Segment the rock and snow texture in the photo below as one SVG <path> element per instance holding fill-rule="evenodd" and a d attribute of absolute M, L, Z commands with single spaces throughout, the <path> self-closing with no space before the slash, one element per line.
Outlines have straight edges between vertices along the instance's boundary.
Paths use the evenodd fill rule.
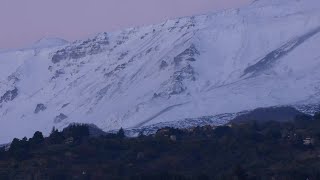
<path fill-rule="evenodd" d="M 316 0 L 257 0 L 247 7 L 203 15 L 169 20 L 160 24 L 128 29 L 110 33 L 102 33 L 90 39 L 68 44 L 64 43 L 44 48 L 32 48 L 14 51 L 3 51 L 0 55 L 0 143 L 5 143 L 16 137 L 30 136 L 38 129 L 48 134 L 53 127 L 62 128 L 73 122 L 92 123 L 106 131 L 119 128 L 136 128 L 191 118 L 214 117 L 219 114 L 234 113 L 259 107 L 307 104 L 319 103 L 320 87 L 320 2 Z M 220 119 L 216 118 L 217 125 L 221 123 Z"/>

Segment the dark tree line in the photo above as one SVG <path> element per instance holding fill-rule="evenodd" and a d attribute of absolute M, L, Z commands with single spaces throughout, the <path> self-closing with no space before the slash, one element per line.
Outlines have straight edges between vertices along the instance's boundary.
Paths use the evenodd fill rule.
<path fill-rule="evenodd" d="M 0 149 L 0 179 L 114 179 L 137 180 L 205 180 L 209 179 L 228 180 L 267 180 L 271 179 L 280 180 L 303 180 L 320 180 L 320 113 L 313 116 L 298 116 L 293 122 L 277 122 L 269 121 L 262 123 L 255 121 L 250 121 L 243 123 L 238 123 L 217 127 L 208 126 L 185 129 L 164 128 L 159 130 L 156 134 L 147 136 L 142 134 L 135 138 L 125 137 L 125 131 L 121 128 L 117 133 L 91 137 L 89 125 L 72 125 L 61 131 L 53 129 L 49 137 L 44 138 L 41 132 L 36 132 L 32 138 L 14 139 L 8 152 Z"/>

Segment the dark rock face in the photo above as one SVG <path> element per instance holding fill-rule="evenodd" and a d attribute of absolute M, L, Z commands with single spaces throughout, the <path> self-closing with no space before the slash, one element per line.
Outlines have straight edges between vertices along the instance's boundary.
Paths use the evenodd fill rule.
<path fill-rule="evenodd" d="M 68 116 L 64 115 L 66 114 L 60 113 L 59 115 L 55 117 L 54 122 L 55 123 L 59 123 L 68 118 Z"/>
<path fill-rule="evenodd" d="M 187 66 L 182 68 L 180 71 L 176 71 L 173 76 L 176 81 L 182 81 L 186 79 L 193 80 L 194 82 L 195 78 L 195 72 L 192 66 L 191 65 L 187 65 Z"/>
<path fill-rule="evenodd" d="M 167 62 L 163 60 L 162 62 L 161 60 L 160 69 L 162 70 L 166 68 L 167 66 L 168 68 L 168 63 Z"/>
<path fill-rule="evenodd" d="M 150 48 L 146 51 L 146 55 L 150 53 L 152 50 L 152 48 Z"/>
<path fill-rule="evenodd" d="M 194 45 L 192 45 L 184 51 L 174 58 L 174 61 L 175 65 L 179 65 L 183 60 L 192 61 L 196 61 L 195 57 L 196 55 L 200 55 L 200 53 L 196 48 Z"/>
<path fill-rule="evenodd" d="M 11 101 L 15 99 L 18 95 L 18 90 L 16 87 L 12 90 L 8 90 L 2 97 L 1 95 L 0 102 L 1 103 Z"/>
<path fill-rule="evenodd" d="M 37 105 L 34 112 L 36 114 L 47 109 L 47 108 L 44 104 L 40 103 L 41 104 L 37 104 Z"/>
<path fill-rule="evenodd" d="M 174 57 L 172 64 L 173 65 L 175 70 L 170 78 L 171 79 L 162 85 L 167 87 L 166 88 L 161 90 L 159 91 L 161 92 L 156 92 L 153 98 L 156 98 L 160 96 L 171 95 L 178 95 L 182 93 L 186 92 L 187 88 L 185 85 L 186 81 L 195 81 L 196 79 L 196 73 L 192 65 L 191 66 L 192 62 L 196 61 L 196 57 L 201 53 L 196 49 L 195 45 L 191 44 L 189 48 L 186 49 L 181 53 Z M 164 69 L 168 67 L 168 63 L 167 62 L 163 60 L 160 65 L 160 70 Z"/>
<path fill-rule="evenodd" d="M 54 76 L 50 79 L 56 79 L 60 77 L 60 75 L 66 74 L 64 73 L 66 72 L 62 69 L 58 69 L 60 70 L 56 70 Z"/>
<path fill-rule="evenodd" d="M 128 63 L 124 63 L 119 65 L 115 68 L 115 71 L 118 71 L 126 68 L 127 64 Z"/>
<path fill-rule="evenodd" d="M 88 55 L 93 55 L 98 54 L 104 51 L 105 50 L 105 46 L 109 44 L 109 39 L 107 35 L 107 32 L 96 37 L 95 38 L 80 42 L 81 43 L 76 43 L 58 51 L 53 54 L 52 58 L 52 62 L 54 63 L 58 63 L 64 60 L 69 59 L 79 59 L 84 57 Z"/>
<path fill-rule="evenodd" d="M 127 56 L 129 52 L 127 51 L 122 53 L 121 53 L 118 59 L 118 60 L 122 60 L 123 59 Z"/>
<path fill-rule="evenodd" d="M 269 121 L 284 122 L 289 122 L 294 120 L 297 116 L 299 116 L 306 115 L 292 107 L 286 106 L 284 107 L 277 107 L 263 108 L 259 108 L 244 114 L 238 116 L 230 122 L 237 123 L 241 123 L 255 120 L 259 123 L 264 123 Z"/>
<path fill-rule="evenodd" d="M 186 89 L 182 82 L 177 81 L 177 82 L 174 83 L 171 90 L 170 95 L 175 95 L 183 93 Z"/>
<path fill-rule="evenodd" d="M 60 108 L 64 108 L 66 107 L 71 103 L 65 103 L 67 104 L 62 104 L 64 105 Z"/>
<path fill-rule="evenodd" d="M 188 80 L 195 81 L 195 72 L 192 66 L 188 64 L 187 66 L 182 68 L 180 71 L 176 71 L 173 76 L 173 83 L 172 92 L 171 90 L 170 95 L 174 95 L 179 94 L 185 91 L 186 89 L 186 88 L 183 83 L 183 81 Z"/>
<path fill-rule="evenodd" d="M 13 74 L 9 76 L 8 75 L 8 79 L 7 77 L 8 81 L 13 81 L 13 83 L 15 83 L 21 80 L 19 79 L 17 74 L 13 73 L 15 74 Z"/>

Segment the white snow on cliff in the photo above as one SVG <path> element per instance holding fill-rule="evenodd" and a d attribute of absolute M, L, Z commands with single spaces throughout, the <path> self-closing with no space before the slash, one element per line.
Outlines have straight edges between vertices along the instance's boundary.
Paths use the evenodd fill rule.
<path fill-rule="evenodd" d="M 244 8 L 227 10 L 217 13 L 169 20 L 160 24 L 127 29 L 122 31 L 100 34 L 87 40 L 70 43 L 63 42 L 51 44 L 41 40 L 38 46 L 21 50 L 0 52 L 0 143 L 10 141 L 15 137 L 31 136 L 35 131 L 40 130 L 48 134 L 53 126 L 62 128 L 73 122 L 94 123 L 105 131 L 120 128 L 137 128 L 143 126 L 180 120 L 227 113 L 234 113 L 259 107 L 318 103 L 320 91 L 320 0 L 259 0 Z M 221 123 L 218 117 L 217 124 Z"/>

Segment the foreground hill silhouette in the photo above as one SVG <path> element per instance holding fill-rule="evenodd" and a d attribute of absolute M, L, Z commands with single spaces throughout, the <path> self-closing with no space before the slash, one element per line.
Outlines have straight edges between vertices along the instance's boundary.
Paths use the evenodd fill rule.
<path fill-rule="evenodd" d="M 10 147 L 6 152 L 3 147 L 0 152 L 0 179 L 93 179 L 115 179 L 142 180 L 147 179 L 160 180 L 226 179 L 246 180 L 283 179 L 297 180 L 304 179 L 315 180 L 320 179 L 320 113 L 314 116 L 300 115 L 290 122 L 262 121 L 264 122 L 248 121 L 217 127 L 206 126 L 181 130 L 170 128 L 162 128 L 154 135 L 145 136 L 141 134 L 135 138 L 128 138 L 121 128 L 117 134 L 101 134 L 92 136 L 92 126 L 86 125 L 71 125 L 60 132 L 54 128 L 49 137 L 44 138 L 41 132 L 36 132 L 32 138 L 14 139 Z"/>

